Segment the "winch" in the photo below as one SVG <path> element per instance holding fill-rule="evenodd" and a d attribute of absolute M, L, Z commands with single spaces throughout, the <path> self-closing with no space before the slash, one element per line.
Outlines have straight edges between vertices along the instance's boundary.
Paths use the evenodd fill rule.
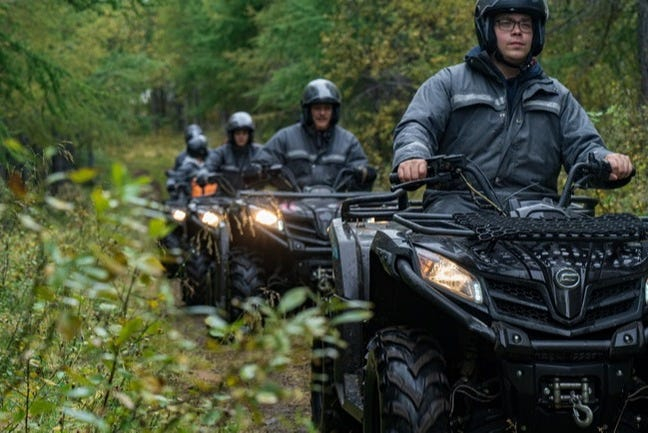
<path fill-rule="evenodd" d="M 545 382 L 542 388 L 542 402 L 555 409 L 572 409 L 573 418 L 576 425 L 582 428 L 587 428 L 593 423 L 593 412 L 589 405 L 596 401 L 594 393 L 589 379 L 585 377 L 579 379 L 569 378 L 570 379 L 556 377 Z"/>

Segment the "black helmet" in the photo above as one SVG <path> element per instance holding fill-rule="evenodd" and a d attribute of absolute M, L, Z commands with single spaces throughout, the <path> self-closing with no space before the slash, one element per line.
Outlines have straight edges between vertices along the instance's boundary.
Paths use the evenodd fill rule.
<path fill-rule="evenodd" d="M 545 35 L 545 24 L 549 16 L 549 12 L 547 0 L 478 0 L 475 7 L 474 17 L 476 33 L 480 47 L 490 53 L 495 52 L 497 47 L 496 37 L 494 31 L 494 15 L 504 13 L 522 13 L 530 15 L 533 21 L 533 37 L 530 55 L 535 56 L 541 53 L 544 45 Z"/>
<path fill-rule="evenodd" d="M 250 114 L 246 112 L 240 111 L 232 114 L 229 119 L 227 125 L 226 132 L 227 130 L 228 141 L 233 144 L 234 143 L 234 139 L 233 135 L 235 130 L 247 130 L 249 134 L 248 144 L 253 141 L 253 135 L 255 130 L 255 126 L 252 118 Z"/>
<path fill-rule="evenodd" d="M 205 159 L 207 155 L 208 151 L 207 146 L 208 145 L 206 137 L 202 133 L 190 138 L 187 142 L 187 147 L 186 151 L 188 156 L 195 158 L 201 159 Z"/>
<path fill-rule="evenodd" d="M 302 121 L 309 125 L 313 124 L 310 110 L 310 106 L 317 103 L 332 104 L 333 108 L 332 125 L 336 124 L 339 118 L 339 114 L 341 102 L 341 96 L 339 91 L 335 84 L 329 80 L 320 78 L 309 82 L 304 89 L 301 101 L 302 111 Z"/>
<path fill-rule="evenodd" d="M 191 124 L 187 126 L 186 127 L 184 133 L 185 138 L 185 142 L 188 144 L 189 140 L 194 137 L 203 133 L 202 129 L 199 125 L 195 124 Z"/>

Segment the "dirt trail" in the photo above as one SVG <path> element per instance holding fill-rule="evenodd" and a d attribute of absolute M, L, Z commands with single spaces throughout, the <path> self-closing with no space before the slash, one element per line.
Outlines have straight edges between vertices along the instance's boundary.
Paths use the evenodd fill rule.
<path fill-rule="evenodd" d="M 261 409 L 262 417 L 260 424 L 244 431 L 251 433 L 284 433 L 288 432 L 305 433 L 309 430 L 304 427 L 304 422 L 310 417 L 310 349 L 305 345 L 292 353 L 293 363 L 280 373 L 270 378 L 285 389 L 290 390 L 289 396 L 275 404 L 263 405 Z M 190 372 L 190 381 L 201 384 L 201 388 L 217 388 L 221 386 L 225 372 L 232 366 L 236 367 L 241 364 L 240 352 L 220 346 L 214 351 L 214 341 L 208 334 L 204 315 L 187 314 L 178 317 L 176 329 L 193 341 L 197 342 L 197 357 L 205 360 Z"/>

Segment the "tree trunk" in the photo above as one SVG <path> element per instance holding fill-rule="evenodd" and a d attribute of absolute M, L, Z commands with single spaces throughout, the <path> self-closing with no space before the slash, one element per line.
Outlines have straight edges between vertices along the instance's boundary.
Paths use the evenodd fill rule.
<path fill-rule="evenodd" d="M 641 72 L 641 79 L 642 101 L 644 105 L 648 103 L 648 0 L 637 0 L 639 13 L 638 16 L 638 39 L 639 56 Z"/>

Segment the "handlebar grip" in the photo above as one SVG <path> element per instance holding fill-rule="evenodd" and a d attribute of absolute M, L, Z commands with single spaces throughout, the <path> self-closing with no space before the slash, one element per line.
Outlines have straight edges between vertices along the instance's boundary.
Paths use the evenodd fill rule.
<path fill-rule="evenodd" d="M 394 172 L 391 172 L 389 176 L 389 181 L 391 185 L 401 183 L 400 179 L 399 178 L 398 173 Z"/>

